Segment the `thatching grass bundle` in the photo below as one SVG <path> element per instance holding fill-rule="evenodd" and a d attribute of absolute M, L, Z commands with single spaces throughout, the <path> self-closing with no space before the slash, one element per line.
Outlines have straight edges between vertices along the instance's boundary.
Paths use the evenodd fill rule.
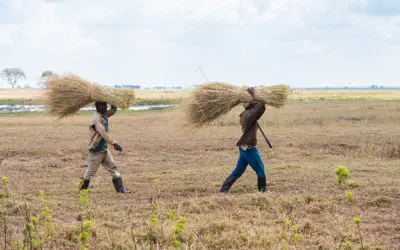
<path fill-rule="evenodd" d="M 241 103 L 252 100 L 251 96 L 248 92 L 246 87 L 239 87 L 226 83 L 207 83 L 209 84 L 204 84 L 194 91 L 191 103 L 188 104 L 187 109 L 187 113 L 189 120 L 189 122 L 195 125 L 200 126 L 213 121 L 219 117 L 227 113 L 236 106 Z M 288 86 L 284 85 L 276 85 L 274 86 L 255 88 L 255 99 L 260 102 L 273 107 L 278 108 L 282 107 L 286 103 L 288 95 Z"/>
<path fill-rule="evenodd" d="M 106 88 L 94 83 L 85 80 L 75 75 L 67 75 L 63 76 L 53 75 L 46 83 L 47 88 L 46 89 L 44 103 L 47 110 L 50 114 L 58 116 L 60 119 L 67 116 L 74 114 L 82 108 L 96 101 L 104 101 L 122 109 L 126 109 L 134 103 L 135 97 L 135 92 L 131 89 L 120 89 Z"/>

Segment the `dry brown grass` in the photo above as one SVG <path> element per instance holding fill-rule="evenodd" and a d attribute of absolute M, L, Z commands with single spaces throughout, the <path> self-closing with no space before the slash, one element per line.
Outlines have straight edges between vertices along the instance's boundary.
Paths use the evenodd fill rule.
<path fill-rule="evenodd" d="M 74 114 L 84 107 L 96 101 L 103 101 L 120 108 L 125 109 L 130 107 L 134 103 L 135 97 L 134 91 L 131 89 L 119 89 L 105 88 L 95 83 L 90 82 L 75 75 L 66 75 L 62 76 L 52 76 L 46 83 L 46 91 L 44 94 L 44 103 L 46 108 L 51 115 L 55 115 L 61 118 Z"/>
<path fill-rule="evenodd" d="M 16 89 L 0 89 L 0 100 L 15 99 L 41 99 L 43 94 L 43 90 L 36 90 Z"/>
<path fill-rule="evenodd" d="M 136 93 L 139 99 L 184 99 L 189 97 L 192 91 L 188 90 L 136 90 Z"/>
<path fill-rule="evenodd" d="M 169 99 L 176 100 L 188 98 L 190 95 L 191 91 L 187 90 L 135 90 L 136 97 L 140 100 L 152 100 L 156 99 L 157 100 L 161 99 L 161 100 Z M 29 99 L 38 100 L 42 99 L 44 94 L 44 90 L 14 89 L 0 89 L 0 100 L 15 99 Z"/>
<path fill-rule="evenodd" d="M 370 89 L 366 90 L 331 90 L 327 91 L 319 90 L 299 90 L 293 91 L 290 95 L 289 99 L 294 100 L 321 99 L 319 100 L 341 100 L 345 99 L 354 100 L 389 100 L 400 99 L 400 90 L 377 90 Z"/>
<path fill-rule="evenodd" d="M 297 90 L 291 92 L 288 97 L 288 100 L 294 101 L 301 100 L 344 100 L 400 100 L 400 90 L 342 90 L 320 91 L 303 90 L 299 91 Z M 183 100 L 188 98 L 193 94 L 192 90 L 136 90 L 136 96 L 138 100 Z M 43 96 L 43 90 L 12 89 L 0 89 L 0 100 L 13 99 L 27 99 L 40 100 Z"/>
<path fill-rule="evenodd" d="M 234 145 L 240 134 L 238 119 L 239 108 L 207 127 L 197 130 L 182 129 L 183 114 L 179 112 L 142 113 L 132 116 L 115 114 L 110 120 L 110 133 L 125 147 L 123 156 L 113 152 L 122 172 L 126 185 L 134 190 L 134 194 L 123 196 L 116 194 L 106 171 L 101 167 L 90 189 L 90 199 L 94 206 L 93 220 L 96 226 L 97 238 L 92 240 L 93 249 L 111 249 L 111 242 L 108 231 L 113 232 L 117 246 L 132 244 L 129 229 L 133 223 L 134 233 L 145 233 L 150 220 L 151 208 L 149 198 L 154 194 L 153 179 L 158 178 L 161 182 L 161 201 L 166 210 L 175 209 L 177 214 L 186 217 L 186 230 L 191 236 L 193 231 L 200 240 L 193 244 L 192 248 L 225 249 L 279 249 L 282 243 L 280 238 L 284 215 L 291 215 L 299 226 L 302 238 L 298 245 L 298 249 L 325 247 L 333 250 L 343 237 L 352 241 L 353 246 L 360 246 L 356 229 L 352 221 L 355 216 L 360 216 L 364 245 L 385 247 L 391 249 L 400 248 L 400 179 L 398 146 L 400 142 L 400 103 L 374 103 L 332 104 L 289 104 L 278 111 L 268 108 L 260 123 L 273 145 L 272 151 L 260 138 L 259 149 L 266 164 L 267 180 L 269 192 L 260 195 L 256 190 L 256 176 L 250 168 L 232 188 L 230 195 L 218 195 L 217 191 L 223 181 L 234 167 L 237 159 L 237 150 Z M 85 170 L 88 116 L 77 116 L 58 122 L 48 117 L 6 117 L 0 117 L 0 128 L 2 132 L 1 155 L 11 148 L 13 153 L 0 165 L 0 173 L 9 176 L 11 192 L 21 199 L 38 208 L 39 190 L 45 190 L 56 221 L 63 248 L 75 245 L 67 239 L 67 231 L 76 223 L 78 194 L 75 183 Z M 349 204 L 345 202 L 344 190 L 335 184 L 334 169 L 344 164 L 351 170 L 351 178 L 347 188 L 352 191 L 356 201 Z M 13 229 L 21 228 L 22 212 L 14 208 Z"/>
<path fill-rule="evenodd" d="M 194 91 L 190 103 L 186 104 L 188 121 L 193 124 L 199 126 L 209 123 L 224 115 L 241 103 L 252 101 L 252 97 L 248 92 L 246 87 L 239 87 L 226 83 L 208 83 L 200 86 Z M 256 88 L 254 98 L 259 102 L 276 108 L 280 108 L 286 103 L 288 94 L 288 86 L 284 85 L 277 85 L 268 87 Z"/>

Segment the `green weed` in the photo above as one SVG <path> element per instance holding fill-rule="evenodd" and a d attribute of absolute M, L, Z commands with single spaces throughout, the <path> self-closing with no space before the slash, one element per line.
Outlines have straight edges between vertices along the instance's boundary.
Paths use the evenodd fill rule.
<path fill-rule="evenodd" d="M 350 172 L 348 168 L 344 166 L 339 166 L 341 167 L 336 168 L 335 175 L 336 173 L 336 182 L 340 185 L 345 184 L 346 181 L 349 177 L 350 179 Z"/>
<path fill-rule="evenodd" d="M 354 200 L 354 198 L 352 192 L 349 191 L 345 191 L 346 197 L 346 201 L 349 202 L 353 202 Z"/>
<path fill-rule="evenodd" d="M 44 191 L 40 191 L 40 200 L 43 206 L 44 206 L 43 210 L 41 214 L 41 217 L 44 222 L 44 229 L 43 236 L 45 241 L 52 241 L 54 236 L 56 233 L 56 232 L 53 219 L 52 212 L 48 205 L 48 202 L 45 197 Z"/>
<path fill-rule="evenodd" d="M 364 249 L 362 237 L 361 233 L 360 224 L 361 226 L 361 221 L 360 217 L 355 217 L 354 220 L 354 224 L 356 225 L 359 236 L 359 237 L 361 244 L 361 249 Z"/>

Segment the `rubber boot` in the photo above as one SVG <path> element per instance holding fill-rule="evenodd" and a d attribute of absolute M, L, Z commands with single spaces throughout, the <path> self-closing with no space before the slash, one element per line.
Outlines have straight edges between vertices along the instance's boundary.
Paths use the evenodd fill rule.
<path fill-rule="evenodd" d="M 229 176 L 224 182 L 221 187 L 219 191 L 219 192 L 224 193 L 228 193 L 229 191 L 229 190 L 233 184 L 233 183 L 238 179 L 232 176 Z"/>
<path fill-rule="evenodd" d="M 90 181 L 91 180 L 83 180 L 82 185 L 80 188 L 80 191 L 84 190 L 85 188 L 85 190 L 88 189 Z"/>
<path fill-rule="evenodd" d="M 258 189 L 258 191 L 262 192 L 266 192 L 266 176 L 261 176 L 260 178 L 260 175 L 257 179 Z"/>
<path fill-rule="evenodd" d="M 117 177 L 112 180 L 113 183 L 117 193 L 132 193 L 132 191 L 128 189 L 125 189 L 123 185 L 122 179 L 121 177 Z"/>

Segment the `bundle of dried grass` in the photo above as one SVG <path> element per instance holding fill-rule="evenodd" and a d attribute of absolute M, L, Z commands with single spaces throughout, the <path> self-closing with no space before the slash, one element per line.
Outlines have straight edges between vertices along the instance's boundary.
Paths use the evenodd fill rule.
<path fill-rule="evenodd" d="M 60 119 L 74 114 L 82 108 L 93 102 L 100 101 L 104 101 L 122 109 L 126 109 L 134 103 L 135 97 L 135 92 L 131 89 L 116 89 L 106 88 L 94 83 L 85 80 L 75 75 L 64 75 L 66 76 L 53 75 L 46 83 L 47 88 L 45 94 L 44 103 L 46 108 L 50 114 L 58 116 Z"/>
<path fill-rule="evenodd" d="M 227 113 L 233 108 L 239 104 L 247 101 L 251 101 L 252 99 L 251 95 L 247 92 L 247 87 L 239 87 L 226 83 L 209 83 L 201 85 L 195 92 L 194 90 L 192 101 L 187 106 L 187 113 L 190 123 L 199 126 L 209 123 L 221 116 Z M 288 95 L 288 86 L 284 85 L 275 85 L 275 86 L 256 88 L 255 95 L 255 99 L 260 102 L 273 107 L 278 108 L 282 107 L 286 102 Z"/>

